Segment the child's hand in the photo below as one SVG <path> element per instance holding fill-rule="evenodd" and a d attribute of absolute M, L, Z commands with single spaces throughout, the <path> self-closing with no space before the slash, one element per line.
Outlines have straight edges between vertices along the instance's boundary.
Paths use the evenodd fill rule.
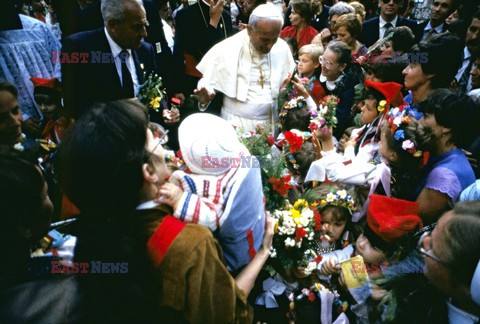
<path fill-rule="evenodd" d="M 321 269 L 322 274 L 326 275 L 330 275 L 340 273 L 341 268 L 340 267 L 336 258 L 330 258 L 324 262 Z"/>
<path fill-rule="evenodd" d="M 293 80 L 292 78 L 292 83 L 293 83 L 295 88 L 299 93 L 302 97 L 303 96 L 306 100 L 310 95 L 308 91 L 300 80 L 295 76 Z"/>
<path fill-rule="evenodd" d="M 176 209 L 179 202 L 183 194 L 183 190 L 181 189 L 177 186 L 171 183 L 166 183 L 160 188 L 159 192 L 160 196 L 154 201 L 161 203 L 171 206 L 174 209 Z"/>
<path fill-rule="evenodd" d="M 274 230 L 276 220 L 272 219 L 269 212 L 266 213 L 265 226 L 265 230 L 261 248 L 267 256 L 268 257 L 269 256 L 273 241 Z"/>

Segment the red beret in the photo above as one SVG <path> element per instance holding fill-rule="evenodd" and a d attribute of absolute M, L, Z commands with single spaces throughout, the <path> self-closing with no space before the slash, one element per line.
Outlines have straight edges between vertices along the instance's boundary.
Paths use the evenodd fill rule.
<path fill-rule="evenodd" d="M 32 82 L 35 88 L 40 87 L 48 88 L 61 92 L 61 85 L 58 79 L 56 78 L 48 79 L 31 77 L 30 79 Z"/>
<path fill-rule="evenodd" d="M 378 82 L 367 80 L 364 81 L 366 88 L 372 88 L 378 91 L 384 96 L 388 106 L 392 105 L 393 107 L 397 107 L 403 104 L 404 101 L 401 93 L 402 85 L 395 82 Z"/>
<path fill-rule="evenodd" d="M 370 196 L 370 201 L 367 213 L 367 223 L 371 230 L 386 242 L 393 242 L 403 237 L 413 231 L 423 227 L 422 219 L 418 216 L 419 208 L 419 204 L 418 203 L 375 194 Z"/>

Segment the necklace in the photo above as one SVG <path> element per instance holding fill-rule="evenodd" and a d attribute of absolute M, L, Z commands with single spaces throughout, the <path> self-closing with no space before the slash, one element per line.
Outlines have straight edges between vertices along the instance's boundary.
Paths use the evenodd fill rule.
<path fill-rule="evenodd" d="M 260 61 L 258 64 L 260 75 L 260 76 L 257 82 L 259 83 L 262 89 L 264 88 L 264 85 L 267 80 L 264 73 L 261 60 Z M 252 62 L 252 63 L 256 63 L 254 61 L 254 57 L 251 43 L 249 43 L 249 50 Z M 271 72 L 271 65 L 270 56 L 270 52 L 267 57 L 269 66 Z"/>
<path fill-rule="evenodd" d="M 332 242 L 330 245 L 326 246 L 323 243 L 322 245 L 322 241 L 317 241 L 316 244 L 316 248 L 318 253 L 321 255 L 328 253 L 329 253 L 335 250 L 335 242 Z"/>

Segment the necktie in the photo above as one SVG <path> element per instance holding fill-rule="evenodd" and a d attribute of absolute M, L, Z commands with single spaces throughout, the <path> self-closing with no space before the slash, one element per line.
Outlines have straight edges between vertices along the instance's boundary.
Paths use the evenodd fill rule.
<path fill-rule="evenodd" d="M 388 22 L 384 25 L 385 31 L 383 37 L 386 37 L 390 31 L 393 27 L 393 25 L 389 22 Z"/>
<path fill-rule="evenodd" d="M 459 86 L 462 90 L 466 90 L 467 89 L 468 81 L 470 74 L 471 69 L 473 64 L 473 58 L 471 57 L 467 66 L 465 70 L 462 74 L 459 82 Z"/>
<path fill-rule="evenodd" d="M 122 78 L 122 86 L 123 94 L 125 98 L 130 98 L 134 97 L 134 92 L 133 81 L 130 72 L 127 67 L 126 63 L 128 59 L 129 55 L 129 54 L 126 50 L 122 50 L 119 56 L 121 60 Z"/>
<path fill-rule="evenodd" d="M 425 41 L 427 41 L 428 42 L 434 34 L 436 34 L 435 28 L 434 30 L 433 28 L 429 30 L 424 40 Z"/>

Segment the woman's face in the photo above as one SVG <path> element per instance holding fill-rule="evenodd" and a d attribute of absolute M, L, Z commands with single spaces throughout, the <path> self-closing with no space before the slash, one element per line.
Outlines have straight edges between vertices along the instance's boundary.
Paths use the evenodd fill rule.
<path fill-rule="evenodd" d="M 292 26 L 297 27 L 305 23 L 305 19 L 301 17 L 299 13 L 295 12 L 293 8 L 292 9 L 291 13 L 289 17 Z"/>
<path fill-rule="evenodd" d="M 342 42 L 351 48 L 355 48 L 354 47 L 356 43 L 356 39 L 352 37 L 345 26 L 342 26 L 336 29 L 336 33 L 338 40 Z"/>
<path fill-rule="evenodd" d="M 425 262 L 424 272 L 429 281 L 441 291 L 450 296 L 454 289 L 452 283 L 450 270 L 444 265 L 435 259 L 421 254 Z M 442 235 L 446 222 L 455 215 L 451 211 L 445 214 L 440 219 L 431 234 L 423 239 L 422 246 L 427 252 L 441 260 L 446 260 L 445 252 L 444 252 L 447 247 Z"/>
<path fill-rule="evenodd" d="M 458 11 L 459 10 L 455 10 L 452 14 L 449 15 L 445 21 L 448 25 L 458 21 L 460 18 Z"/>
<path fill-rule="evenodd" d="M 363 257 L 365 263 L 381 263 L 387 261 L 387 257 L 383 251 L 371 245 L 367 237 L 361 234 L 356 241 L 356 250 L 355 254 Z"/>
<path fill-rule="evenodd" d="M 388 58 L 392 57 L 393 51 L 394 51 L 392 45 L 392 41 L 386 41 L 380 48 L 381 53 L 382 51 L 383 57 Z"/>
<path fill-rule="evenodd" d="M 332 15 L 332 17 L 331 17 L 329 22 L 330 26 L 330 31 L 332 31 L 332 34 L 336 34 L 335 30 L 336 20 L 338 19 L 339 15 Z"/>
<path fill-rule="evenodd" d="M 361 109 L 361 121 L 363 125 L 368 124 L 373 122 L 378 115 L 377 106 L 377 100 L 373 99 L 366 99 L 364 100 L 365 104 Z"/>
<path fill-rule="evenodd" d="M 150 160 L 154 168 L 156 174 L 159 180 L 160 184 L 163 184 L 168 174 L 168 171 L 165 162 L 164 156 L 164 152 L 162 147 L 159 143 L 159 139 L 155 139 L 151 130 L 147 128 L 147 143 L 146 148 L 148 152 L 156 157 L 151 159 Z"/>
<path fill-rule="evenodd" d="M 425 84 L 430 82 L 430 78 L 424 73 L 422 69 L 421 64 L 417 63 L 410 63 L 403 71 L 405 88 L 409 90 L 416 90 Z"/>
<path fill-rule="evenodd" d="M 323 56 L 320 57 L 320 61 L 322 66 L 322 75 L 326 77 L 328 81 L 334 81 L 339 77 L 345 66 L 345 63 L 344 65 L 340 65 L 338 61 L 337 55 L 332 51 L 328 49 L 324 52 Z"/>
<path fill-rule="evenodd" d="M 330 210 L 325 211 L 327 212 L 322 213 L 321 223 L 322 227 L 322 234 L 328 234 L 332 240 L 336 242 L 340 240 L 345 229 L 346 225 L 346 221 L 342 221 L 338 220 Z"/>

